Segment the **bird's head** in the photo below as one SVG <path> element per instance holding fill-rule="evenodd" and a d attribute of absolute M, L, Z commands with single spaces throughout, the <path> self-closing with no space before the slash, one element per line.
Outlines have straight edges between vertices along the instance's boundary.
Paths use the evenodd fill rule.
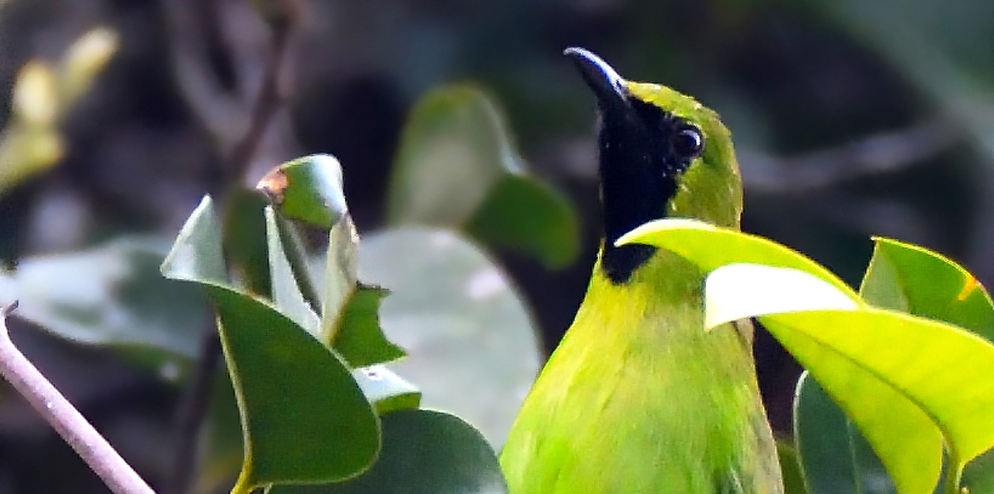
<path fill-rule="evenodd" d="M 635 270 L 651 258 L 654 251 L 652 247 L 635 245 L 614 247 L 613 243 L 623 234 L 648 221 L 666 217 L 691 217 L 727 227 L 738 227 L 741 210 L 741 182 L 729 132 L 720 121 L 718 115 L 692 98 L 661 85 L 628 81 L 619 76 L 607 63 L 592 53 L 581 48 L 568 48 L 564 53 L 573 59 L 584 80 L 596 96 L 600 118 L 598 145 L 605 242 L 600 265 L 615 284 L 627 281 Z"/>

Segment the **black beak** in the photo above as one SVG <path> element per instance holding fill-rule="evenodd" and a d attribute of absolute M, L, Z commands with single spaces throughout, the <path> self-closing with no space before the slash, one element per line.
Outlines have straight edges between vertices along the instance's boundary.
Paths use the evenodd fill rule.
<path fill-rule="evenodd" d="M 585 49 L 577 47 L 570 47 L 564 50 L 564 54 L 572 59 L 584 80 L 594 93 L 598 101 L 599 106 L 604 113 L 612 113 L 630 109 L 627 99 L 628 92 L 625 86 L 625 81 L 614 69 L 598 56 Z"/>

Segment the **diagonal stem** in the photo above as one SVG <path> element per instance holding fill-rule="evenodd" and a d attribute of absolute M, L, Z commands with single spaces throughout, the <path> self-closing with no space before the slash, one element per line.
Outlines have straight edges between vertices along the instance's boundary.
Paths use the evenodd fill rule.
<path fill-rule="evenodd" d="M 0 373 L 46 420 L 115 494 L 154 494 L 153 490 L 143 480 L 96 430 L 16 347 L 10 338 L 6 325 L 6 316 L 16 308 L 16 302 L 0 310 Z"/>

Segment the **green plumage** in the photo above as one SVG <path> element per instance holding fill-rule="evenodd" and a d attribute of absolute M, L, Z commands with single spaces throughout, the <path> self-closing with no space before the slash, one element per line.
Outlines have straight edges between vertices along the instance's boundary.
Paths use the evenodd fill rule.
<path fill-rule="evenodd" d="M 661 86 L 626 82 L 588 51 L 570 50 L 585 78 L 597 94 L 601 112 L 600 161 L 607 236 L 582 304 L 570 329 L 535 383 L 506 441 L 500 460 L 512 494 L 621 493 L 709 494 L 714 493 L 781 494 L 782 490 L 775 449 L 757 387 L 748 326 L 726 325 L 704 332 L 701 275 L 693 265 L 666 251 L 624 251 L 611 247 L 612 220 L 629 229 L 644 221 L 666 216 L 692 217 L 737 228 L 741 207 L 741 184 L 728 133 L 715 114 L 692 99 Z M 687 154 L 687 129 L 696 130 L 703 139 L 703 147 Z M 662 201 L 643 201 L 630 192 L 660 193 Z M 618 140 L 621 133 L 638 135 L 638 139 Z"/>

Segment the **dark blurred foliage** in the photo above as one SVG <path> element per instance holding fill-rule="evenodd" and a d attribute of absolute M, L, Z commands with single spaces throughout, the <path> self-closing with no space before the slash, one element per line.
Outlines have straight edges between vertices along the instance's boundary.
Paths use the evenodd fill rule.
<path fill-rule="evenodd" d="M 569 323 L 583 293 L 599 236 L 592 97 L 560 53 L 565 46 L 580 45 L 599 53 L 628 78 L 665 83 L 693 95 L 722 114 L 735 137 L 746 186 L 745 230 L 774 238 L 812 256 L 856 284 L 871 251 L 871 233 L 921 244 L 962 261 L 990 287 L 994 281 L 991 158 L 994 154 L 994 113 L 989 89 L 994 85 L 994 4 L 983 0 L 898 2 L 737 0 L 678 2 L 601 0 L 496 2 L 300 0 L 293 2 L 286 65 L 279 81 L 287 106 L 273 111 L 243 180 L 253 184 L 267 168 L 296 156 L 317 152 L 336 154 L 344 166 L 346 195 L 360 231 L 371 231 L 383 222 L 386 179 L 407 109 L 419 95 L 439 83 L 472 80 L 491 90 L 503 105 L 518 144 L 535 172 L 569 193 L 584 221 L 584 254 L 571 268 L 553 273 L 514 253 L 499 253 L 540 322 L 550 349 Z M 121 35 L 120 49 L 90 91 L 63 122 L 68 152 L 54 169 L 18 185 L 0 198 L 0 255 L 10 264 L 25 255 L 82 248 L 124 232 L 152 232 L 171 237 L 204 192 L 223 189 L 225 164 L 249 124 L 251 103 L 262 79 L 271 30 L 248 3 L 237 0 L 0 0 L 0 127 L 10 118 L 10 91 L 19 68 L 32 58 L 56 59 L 78 35 L 103 24 Z M 136 463 L 152 483 L 162 482 L 166 453 L 160 440 L 175 406 L 176 390 L 126 366 L 109 365 L 104 351 L 69 346 L 14 322 L 15 336 L 27 352 Z M 0 388 L 0 492 L 101 491 L 99 485 L 7 388 Z M 760 377 L 776 429 L 789 429 L 789 405 L 798 368 L 766 334 L 756 343 Z"/>

